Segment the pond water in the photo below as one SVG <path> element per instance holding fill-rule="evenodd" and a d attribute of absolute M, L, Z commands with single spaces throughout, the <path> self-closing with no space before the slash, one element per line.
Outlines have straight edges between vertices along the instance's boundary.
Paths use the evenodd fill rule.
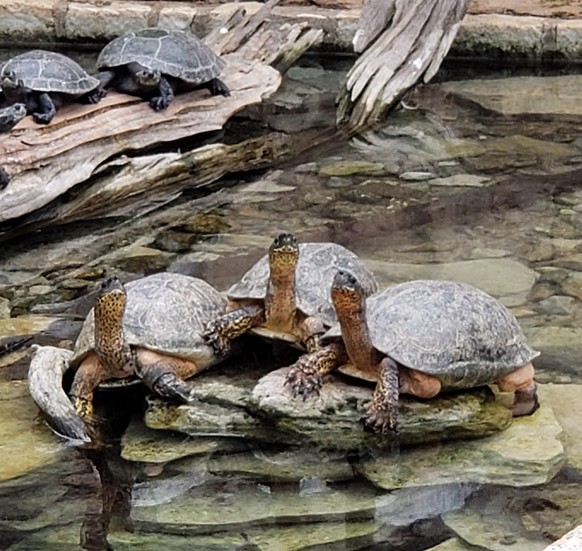
<path fill-rule="evenodd" d="M 343 450 L 313 446 L 290 446 L 224 435 L 186 436 L 168 421 L 167 432 L 144 427 L 144 391 L 137 388 L 98 397 L 110 424 L 110 444 L 103 449 L 80 450 L 60 442 L 39 417 L 26 389 L 27 350 L 19 350 L 0 359 L 0 550 L 114 549 L 263 550 L 273 551 L 332 550 L 467 551 L 471 549 L 538 551 L 582 521 L 582 431 L 578 421 L 582 413 L 582 146 L 581 77 L 563 69 L 502 76 L 472 67 L 447 66 L 434 84 L 412 93 L 381 127 L 349 140 L 323 139 L 333 122 L 333 96 L 351 60 L 330 71 L 329 64 L 309 59 L 289 73 L 274 108 L 262 110 L 260 123 L 249 123 L 244 112 L 228 125 L 242 135 L 267 127 L 304 136 L 303 152 L 265 171 L 230 176 L 205 191 L 191 189 L 166 205 L 154 204 L 138 219 L 124 214 L 41 231 L 4 244 L 0 256 L 0 335 L 34 334 L 34 342 L 71 347 L 94 295 L 94 286 L 104 273 L 118 273 L 128 279 L 163 270 L 199 275 L 223 291 L 261 256 L 279 231 L 293 231 L 301 241 L 335 240 L 358 253 L 383 285 L 419 278 L 442 278 L 469 282 L 497 297 L 516 314 L 531 345 L 542 353 L 535 363 L 542 407 L 530 418 L 516 420 L 507 430 L 486 438 L 439 442 L 408 448 Z M 291 361 L 294 353 L 277 351 L 259 340 L 241 357 L 195 379 L 203 393 L 220 379 L 228 382 L 243 368 L 257 378 Z"/>

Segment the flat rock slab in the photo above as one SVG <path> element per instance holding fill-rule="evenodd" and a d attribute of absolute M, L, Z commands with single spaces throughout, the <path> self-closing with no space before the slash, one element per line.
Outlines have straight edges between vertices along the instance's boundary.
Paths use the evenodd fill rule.
<path fill-rule="evenodd" d="M 509 410 L 496 401 L 492 392 L 486 387 L 465 392 L 447 394 L 426 402 L 402 396 L 400 407 L 400 429 L 397 435 L 375 435 L 363 430 L 362 417 L 372 400 L 373 388 L 344 382 L 332 377 L 324 385 L 319 396 L 305 400 L 295 399 L 284 384 L 288 369 L 282 368 L 269 373 L 258 380 L 253 378 L 252 373 L 228 372 L 204 374 L 196 378 L 194 389 L 196 400 L 189 405 L 178 405 L 153 397 L 149 398 L 144 422 L 151 428 L 176 431 L 195 436 L 204 435 L 245 437 L 252 440 L 289 445 L 313 445 L 327 449 L 354 449 L 370 447 L 386 447 L 489 435 L 506 428 L 512 421 Z"/>
<path fill-rule="evenodd" d="M 456 81 L 443 84 L 442 89 L 447 93 L 472 101 L 489 110 L 506 115 L 530 114 L 551 115 L 582 116 L 582 75 L 561 75 L 563 76 L 543 77 L 528 76 L 524 77 L 510 77 L 502 79 L 491 79 L 467 81 Z"/>
<path fill-rule="evenodd" d="M 31 471 L 50 463 L 55 462 L 67 454 L 67 449 L 56 438 L 39 417 L 37 408 L 29 395 L 26 381 L 0 381 L 0 482 L 22 476 Z"/>
<path fill-rule="evenodd" d="M 510 427 L 504 431 L 483 439 L 450 442 L 445 445 L 404 450 L 396 457 L 389 455 L 379 455 L 371 460 L 359 463 L 356 468 L 362 475 L 375 484 L 386 489 L 456 482 L 522 486 L 542 484 L 552 479 L 564 463 L 565 458 L 563 446 L 560 440 L 562 429 L 552 411 L 552 407 L 542 399 L 542 407 L 531 416 L 515 419 Z"/>

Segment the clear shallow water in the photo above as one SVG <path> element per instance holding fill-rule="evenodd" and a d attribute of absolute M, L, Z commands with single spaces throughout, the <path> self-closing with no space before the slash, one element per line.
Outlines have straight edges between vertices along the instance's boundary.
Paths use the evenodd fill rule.
<path fill-rule="evenodd" d="M 80 539 L 86 549 L 104 549 L 106 536 L 113 549 L 371 549 L 425 550 L 442 543 L 440 549 L 466 549 L 462 541 L 487 549 L 539 549 L 582 520 L 581 458 L 576 447 L 577 392 L 581 381 L 579 325 L 581 310 L 582 195 L 579 186 L 582 162 L 579 119 L 549 113 L 505 116 L 491 113 L 471 97 L 438 88 L 406 100 L 419 109 L 397 111 L 383 127 L 347 142 L 327 142 L 272 170 L 225 180 L 225 190 L 202 201 L 191 193 L 139 220 L 99 222 L 46 232 L 25 243 L 7 244 L 2 259 L 3 296 L 9 301 L 13 315 L 52 315 L 60 321 L 38 331 L 39 343 L 73 339 L 90 302 L 83 297 L 102 266 L 137 274 L 167 269 L 202 276 L 223 290 L 262 254 L 276 233 L 289 229 L 305 240 L 336 240 L 360 254 L 385 284 L 424 276 L 465 280 L 487 290 L 514 310 L 532 344 L 543 352 L 536 365 L 540 384 L 560 383 L 544 396 L 562 426 L 566 452 L 561 458 L 555 453 L 556 437 L 538 438 L 545 451 L 537 460 L 521 461 L 520 435 L 504 456 L 517 462 L 487 485 L 483 474 L 499 466 L 480 447 L 459 464 L 472 443 L 445 443 L 406 451 L 348 456 L 314 449 L 286 450 L 239 441 L 189 441 L 186 452 L 182 435 L 153 447 L 159 437 L 140 433 L 141 415 L 133 417 L 134 439 L 142 444 L 142 459 L 121 459 L 117 446 L 96 453 L 63 448 L 37 417 L 21 382 L 3 382 L 1 463 L 5 465 L 0 494 L 0 549 L 78 549 Z M 332 115 L 330 97 L 341 74 L 325 72 L 312 62 L 302 71 L 293 71 L 282 94 L 299 104 L 307 98 L 321 109 L 297 123 L 297 114 L 270 118 L 271 126 L 326 127 Z M 2 367 L 3 380 L 24 377 L 26 357 Z M 140 412 L 140 394 L 131 402 L 119 396 L 109 412 Z M 262 347 L 257 356 L 246 360 L 267 370 L 278 360 Z M 392 489 L 383 489 L 373 472 L 396 473 Z M 543 434 L 558 426 L 547 420 Z"/>

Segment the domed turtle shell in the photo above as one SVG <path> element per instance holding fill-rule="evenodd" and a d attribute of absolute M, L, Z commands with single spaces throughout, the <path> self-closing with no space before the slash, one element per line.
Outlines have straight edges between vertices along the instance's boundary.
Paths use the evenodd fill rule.
<path fill-rule="evenodd" d="M 299 259 L 296 271 L 295 289 L 296 307 L 307 316 L 317 316 L 328 326 L 332 325 L 337 320 L 331 299 L 331 286 L 335 275 L 338 270 L 346 270 L 353 274 L 358 280 L 367 296 L 375 292 L 378 286 L 374 276 L 362 263 L 359 257 L 353 252 L 338 244 L 326 242 L 320 243 L 299 243 Z M 232 286 L 227 293 L 229 299 L 250 299 L 265 300 L 270 273 L 267 254 L 252 267 L 243 276 L 240 281 Z"/>
<path fill-rule="evenodd" d="M 81 95 L 91 91 L 99 86 L 99 81 L 85 72 L 81 66 L 63 54 L 42 50 L 32 50 L 9 59 L 0 70 L 0 82 L 8 72 L 22 81 L 25 87 L 31 90 L 41 92 L 55 92 L 76 95 Z"/>
<path fill-rule="evenodd" d="M 211 366 L 218 361 L 211 347 L 205 344 L 200 335 L 207 322 L 223 314 L 226 306 L 226 300 L 211 286 L 204 281 L 193 277 L 175 273 L 160 273 L 136 280 L 125 285 L 127 296 L 126 307 L 124 315 L 124 328 L 126 340 L 129 344 L 167 353 L 193 360 L 202 368 Z M 76 343 L 70 365 L 75 368 L 86 355 L 94 349 L 94 310 L 90 310 Z"/>
<path fill-rule="evenodd" d="M 486 293 L 470 285 L 450 281 L 428 280 L 418 280 L 392 286 L 369 297 L 366 302 L 367 320 L 371 339 L 375 348 L 402 365 L 437 377 L 447 388 L 468 388 L 490 383 L 528 363 L 540 354 L 529 347 L 517 320 L 511 312 L 498 301 Z M 360 371 L 350 364 L 339 368 L 342 372 L 370 380 L 374 378 Z M 324 335 L 323 342 L 339 337 L 341 333 L 338 322 Z"/>
<path fill-rule="evenodd" d="M 217 77 L 225 66 L 225 62 L 200 40 L 191 33 L 177 30 L 167 30 L 159 28 L 146 28 L 138 31 L 131 32 L 116 38 L 106 45 L 98 56 L 97 65 L 99 70 L 115 68 L 136 62 L 145 67 L 183 80 L 195 85 L 206 83 Z"/>

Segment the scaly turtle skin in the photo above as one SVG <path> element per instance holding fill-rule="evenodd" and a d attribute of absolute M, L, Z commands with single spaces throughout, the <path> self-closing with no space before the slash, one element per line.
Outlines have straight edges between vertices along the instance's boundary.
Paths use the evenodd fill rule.
<path fill-rule="evenodd" d="M 26 105 L 22 103 L 16 103 L 14 104 L 0 109 L 0 133 L 4 133 L 10 130 L 27 115 Z"/>
<path fill-rule="evenodd" d="M 69 58 L 59 53 L 41 50 L 34 50 L 16 56 L 8 60 L 0 70 L 0 87 L 5 99 L 8 104 L 21 103 L 25 105 L 28 113 L 32 115 L 34 122 L 41 124 L 46 124 L 50 123 L 59 107 L 68 100 L 77 100 L 84 103 L 98 103 L 105 94 L 100 85 L 99 80 L 89 75 L 75 62 Z"/>
<path fill-rule="evenodd" d="M 207 87 L 213 95 L 230 96 L 230 90 L 218 77 L 225 65 L 224 61 L 217 56 L 201 41 L 189 32 L 156 28 L 146 28 L 135 32 L 130 32 L 115 39 L 105 46 L 98 57 L 97 65 L 100 72 L 97 76 L 105 88 L 113 88 L 118 91 L 148 99 L 152 109 L 159 111 L 167 108 L 176 93 L 192 90 L 201 87 Z"/>
<path fill-rule="evenodd" d="M 433 280 L 418 280 L 395 285 L 366 298 L 356 277 L 342 270 L 335 277 L 331 293 L 339 321 L 322 338 L 322 349 L 298 360 L 289 373 L 288 380 L 295 394 L 306 395 L 319 389 L 324 375 L 337 368 L 344 373 L 377 383 L 372 404 L 367 414 L 366 424 L 376 432 L 386 433 L 397 428 L 399 393 L 405 393 L 424 398 L 432 398 L 444 389 L 469 388 L 496 382 L 501 391 L 515 391 L 512 411 L 515 416 L 531 414 L 538 406 L 532 361 L 539 353 L 528 346 L 517 320 L 501 303 L 477 288 L 457 282 Z"/>
<path fill-rule="evenodd" d="M 376 291 L 377 284 L 372 273 L 364 267 L 357 255 L 336 243 L 298 243 L 292 234 L 284 233 L 276 237 L 269 249 L 269 253 L 263 257 L 235 284 L 227 292 L 228 301 L 227 313 L 209 324 L 203 336 L 215 349 L 220 356 L 229 350 L 231 341 L 249 331 L 264 337 L 284 340 L 311 351 L 319 347 L 319 338 L 336 320 L 329 290 L 335 274 L 340 269 L 349 270 L 358 276 L 366 296 Z"/>
<path fill-rule="evenodd" d="M 70 366 L 76 371 L 70 392 L 75 407 L 81 416 L 86 418 L 91 416 L 94 390 L 102 383 L 111 379 L 122 380 L 137 374 L 147 386 L 160 395 L 184 401 L 189 401 L 191 387 L 183 380 L 217 363 L 219 359 L 211 347 L 204 343 L 200 334 L 206 323 L 224 312 L 226 301 L 215 289 L 202 280 L 181 274 L 161 273 L 142 278 L 123 286 L 116 277 L 109 278 L 103 283 L 94 308 L 88 315 L 76 343 Z"/>

